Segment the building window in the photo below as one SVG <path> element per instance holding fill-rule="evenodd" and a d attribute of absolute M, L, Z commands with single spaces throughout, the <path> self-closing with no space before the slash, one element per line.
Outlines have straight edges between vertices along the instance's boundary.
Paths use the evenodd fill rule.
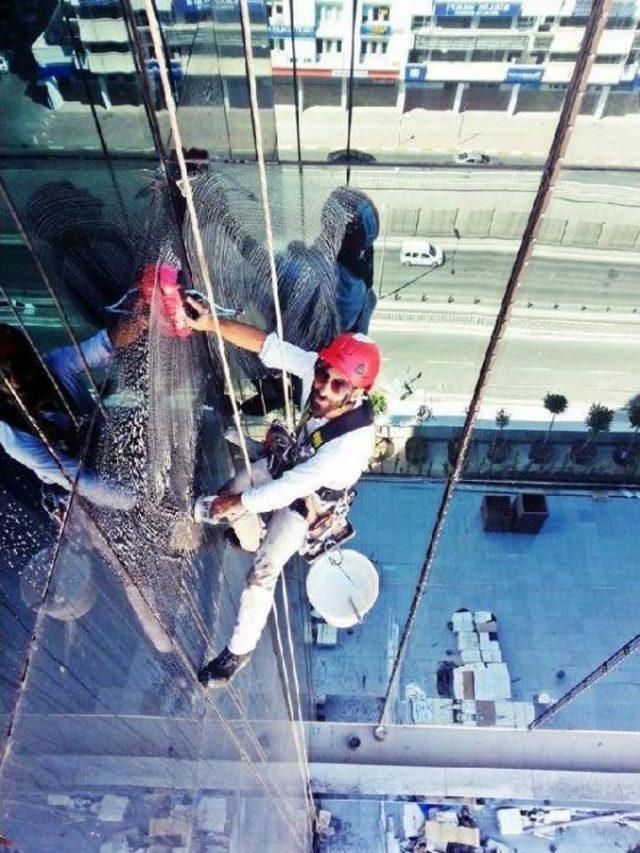
<path fill-rule="evenodd" d="M 129 53 L 129 47 L 128 43 L 114 42 L 108 42 L 90 43 L 84 42 L 84 46 L 87 52 L 92 54 L 109 53 Z"/>
<path fill-rule="evenodd" d="M 342 52 L 342 39 L 316 39 L 316 49 L 317 59 L 321 58 L 323 54 L 338 54 Z"/>
<path fill-rule="evenodd" d="M 485 16 L 479 18 L 478 27 L 484 29 L 510 29 L 512 25 L 512 17 L 489 17 Z"/>
<path fill-rule="evenodd" d="M 618 64 L 623 62 L 625 58 L 624 54 L 620 55 L 608 54 L 597 54 L 594 60 L 595 64 Z"/>
<path fill-rule="evenodd" d="M 342 8 L 334 3 L 321 3 L 316 6 L 317 19 L 319 23 L 331 21 L 336 22 L 342 18 Z"/>
<path fill-rule="evenodd" d="M 430 26 L 432 20 L 431 16 L 426 16 L 413 16 L 411 22 L 411 29 L 414 30 Z"/>
<path fill-rule="evenodd" d="M 588 16 L 568 16 L 566 17 L 560 17 L 560 27 L 585 27 L 588 20 Z"/>
<path fill-rule="evenodd" d="M 549 60 L 552 62 L 573 62 L 577 61 L 579 54 L 577 53 L 561 52 L 563 53 L 549 53 Z"/>
<path fill-rule="evenodd" d="M 283 10 L 284 8 L 282 3 L 267 3 L 265 4 L 268 20 L 274 17 L 281 16 L 283 15 Z"/>
<path fill-rule="evenodd" d="M 431 50 L 429 59 L 433 61 L 463 62 L 466 58 L 466 51 L 448 50 L 449 51 L 435 50 Z"/>
<path fill-rule="evenodd" d="M 362 13 L 362 20 L 364 23 L 373 22 L 388 22 L 390 15 L 390 11 L 388 6 L 376 6 L 364 6 Z"/>
<path fill-rule="evenodd" d="M 605 29 L 633 29 L 635 26 L 635 19 L 632 17 L 622 17 L 612 16 L 614 17 L 609 17 L 605 25 Z"/>
<path fill-rule="evenodd" d="M 538 28 L 538 32 L 549 32 L 553 27 L 555 23 L 556 19 L 554 16 L 548 16 L 543 19 Z"/>
<path fill-rule="evenodd" d="M 471 54 L 471 62 L 505 62 L 505 52 L 498 50 L 474 50 Z"/>
<path fill-rule="evenodd" d="M 535 18 L 528 16 L 519 16 L 516 20 L 516 27 L 523 30 L 530 29 L 534 27 Z"/>
<path fill-rule="evenodd" d="M 472 20 L 471 16 L 458 17 L 449 16 L 445 17 L 436 17 L 436 27 L 447 28 L 470 29 Z"/>

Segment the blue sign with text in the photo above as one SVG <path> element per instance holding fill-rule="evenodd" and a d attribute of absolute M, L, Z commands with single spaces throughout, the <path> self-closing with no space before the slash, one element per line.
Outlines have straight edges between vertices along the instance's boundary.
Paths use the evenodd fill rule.
<path fill-rule="evenodd" d="M 441 17 L 473 17 L 477 16 L 490 17 L 514 17 L 520 15 L 521 9 L 521 3 L 497 2 L 435 2 L 435 15 Z"/>
<path fill-rule="evenodd" d="M 507 71 L 505 82 L 510 83 L 516 83 L 539 84 L 542 79 L 544 69 L 540 67 L 526 66 L 510 66 Z"/>
<path fill-rule="evenodd" d="M 414 83 L 425 82 L 427 74 L 427 69 L 425 65 L 409 64 L 405 66 L 405 77 L 404 75 L 405 82 Z"/>
<path fill-rule="evenodd" d="M 269 27 L 268 31 L 271 38 L 291 38 L 291 27 L 288 25 L 274 25 Z M 294 29 L 294 34 L 295 38 L 315 38 L 315 29 L 311 26 L 296 26 Z"/>

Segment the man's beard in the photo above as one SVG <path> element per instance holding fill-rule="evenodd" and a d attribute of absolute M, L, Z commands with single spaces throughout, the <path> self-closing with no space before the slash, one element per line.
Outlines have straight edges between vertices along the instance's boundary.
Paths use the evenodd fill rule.
<path fill-rule="evenodd" d="M 321 399 L 318 391 L 314 388 L 312 391 L 310 399 L 310 408 L 312 415 L 320 417 L 325 416 L 334 409 L 339 407 L 342 403 L 336 403 L 328 398 Z"/>

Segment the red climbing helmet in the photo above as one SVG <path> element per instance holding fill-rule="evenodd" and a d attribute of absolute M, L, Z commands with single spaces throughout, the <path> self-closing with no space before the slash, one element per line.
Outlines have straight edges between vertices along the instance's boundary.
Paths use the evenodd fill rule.
<path fill-rule="evenodd" d="M 369 390 L 373 385 L 380 369 L 380 352 L 377 345 L 370 338 L 363 334 L 343 333 L 338 336 L 326 347 L 317 354 L 326 364 L 340 371 L 354 387 Z"/>

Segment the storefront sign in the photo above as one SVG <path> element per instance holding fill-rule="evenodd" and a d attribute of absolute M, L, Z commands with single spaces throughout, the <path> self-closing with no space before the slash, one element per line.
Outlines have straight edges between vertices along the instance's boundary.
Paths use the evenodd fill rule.
<path fill-rule="evenodd" d="M 392 31 L 390 25 L 382 23 L 375 23 L 371 24 L 361 24 L 361 35 L 374 36 L 383 36 L 390 35 Z"/>
<path fill-rule="evenodd" d="M 473 17 L 477 16 L 490 17 L 514 17 L 520 15 L 521 9 L 521 3 L 497 2 L 435 2 L 435 15 L 439 17 Z"/>
<path fill-rule="evenodd" d="M 409 64 L 405 66 L 405 73 L 404 78 L 406 83 L 416 83 L 426 81 L 427 69 L 425 65 Z"/>
<path fill-rule="evenodd" d="M 268 27 L 269 36 L 273 38 L 291 38 L 291 27 L 287 25 L 276 25 Z M 304 26 L 296 26 L 294 29 L 294 38 L 315 38 L 315 31 L 314 27 Z"/>
<path fill-rule="evenodd" d="M 544 68 L 537 66 L 510 66 L 507 71 L 505 82 L 510 83 L 514 83 L 539 84 L 542 79 Z"/>

